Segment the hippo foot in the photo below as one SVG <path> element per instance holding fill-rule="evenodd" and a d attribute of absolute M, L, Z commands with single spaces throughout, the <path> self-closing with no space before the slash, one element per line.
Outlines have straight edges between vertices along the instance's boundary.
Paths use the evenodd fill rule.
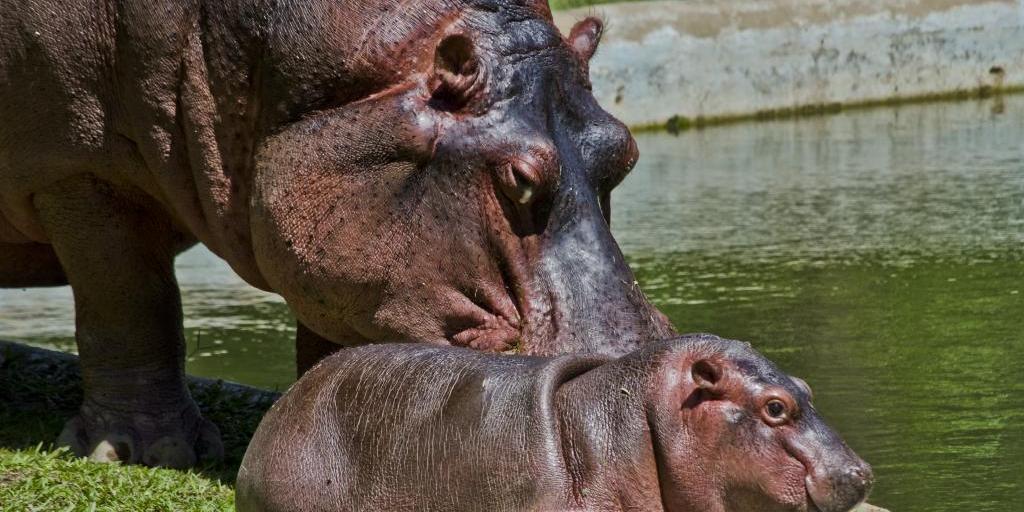
<path fill-rule="evenodd" d="M 177 410 L 155 413 L 130 411 L 108 408 L 88 401 L 81 407 L 79 415 L 69 420 L 57 440 L 57 446 L 68 446 L 76 455 L 100 462 L 120 461 L 126 463 L 181 469 L 192 467 L 201 462 L 215 461 L 223 458 L 223 448 L 218 427 L 201 416 L 195 404 L 191 402 Z"/>

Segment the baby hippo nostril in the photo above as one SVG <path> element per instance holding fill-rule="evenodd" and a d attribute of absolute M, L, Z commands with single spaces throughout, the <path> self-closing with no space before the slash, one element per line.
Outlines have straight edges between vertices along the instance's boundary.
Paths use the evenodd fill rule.
<path fill-rule="evenodd" d="M 862 465 L 854 466 L 849 471 L 849 475 L 858 487 L 867 488 L 871 486 L 874 478 L 872 470 L 868 465 L 864 464 Z"/>

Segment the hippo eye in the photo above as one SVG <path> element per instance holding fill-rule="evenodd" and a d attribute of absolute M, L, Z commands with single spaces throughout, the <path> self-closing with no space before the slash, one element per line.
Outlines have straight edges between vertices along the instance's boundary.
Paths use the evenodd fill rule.
<path fill-rule="evenodd" d="M 774 426 L 782 425 L 790 420 L 790 413 L 789 408 L 785 402 L 778 398 L 774 398 L 765 403 L 763 410 L 764 412 L 766 422 Z"/>
<path fill-rule="evenodd" d="M 525 157 L 519 160 L 503 166 L 499 173 L 499 183 L 504 194 L 512 201 L 520 205 L 527 205 L 536 197 L 536 185 L 540 180 L 540 172 L 537 168 L 538 164 L 529 157 Z"/>
<path fill-rule="evenodd" d="M 514 176 L 515 185 L 511 190 L 509 195 L 519 204 L 525 204 L 529 203 L 533 196 L 534 190 L 533 185 L 520 175 L 517 172 Z"/>

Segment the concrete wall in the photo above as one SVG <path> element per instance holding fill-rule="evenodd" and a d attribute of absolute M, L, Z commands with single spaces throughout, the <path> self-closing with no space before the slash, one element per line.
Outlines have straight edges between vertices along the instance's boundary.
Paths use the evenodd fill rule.
<path fill-rule="evenodd" d="M 673 115 L 688 119 L 735 117 L 790 109 L 853 104 L 961 92 L 1024 87 L 1024 0 L 994 1 L 929 0 L 682 0 L 612 4 L 556 12 L 556 22 L 566 33 L 574 21 L 594 12 L 608 20 L 603 45 L 590 66 L 596 94 L 601 104 L 631 126 L 666 123 Z"/>

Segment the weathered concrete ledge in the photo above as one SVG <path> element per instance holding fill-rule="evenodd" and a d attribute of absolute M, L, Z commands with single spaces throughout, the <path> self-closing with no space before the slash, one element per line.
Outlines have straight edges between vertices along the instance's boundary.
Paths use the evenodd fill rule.
<path fill-rule="evenodd" d="M 740 119 L 833 111 L 849 107 L 1024 91 L 1024 0 L 981 1 L 951 0 L 688 0 L 621 3 L 555 12 L 556 23 L 566 32 L 575 20 L 596 12 L 608 21 L 602 46 L 590 66 L 595 94 L 603 106 L 632 127 L 666 126 L 675 127 Z"/>

